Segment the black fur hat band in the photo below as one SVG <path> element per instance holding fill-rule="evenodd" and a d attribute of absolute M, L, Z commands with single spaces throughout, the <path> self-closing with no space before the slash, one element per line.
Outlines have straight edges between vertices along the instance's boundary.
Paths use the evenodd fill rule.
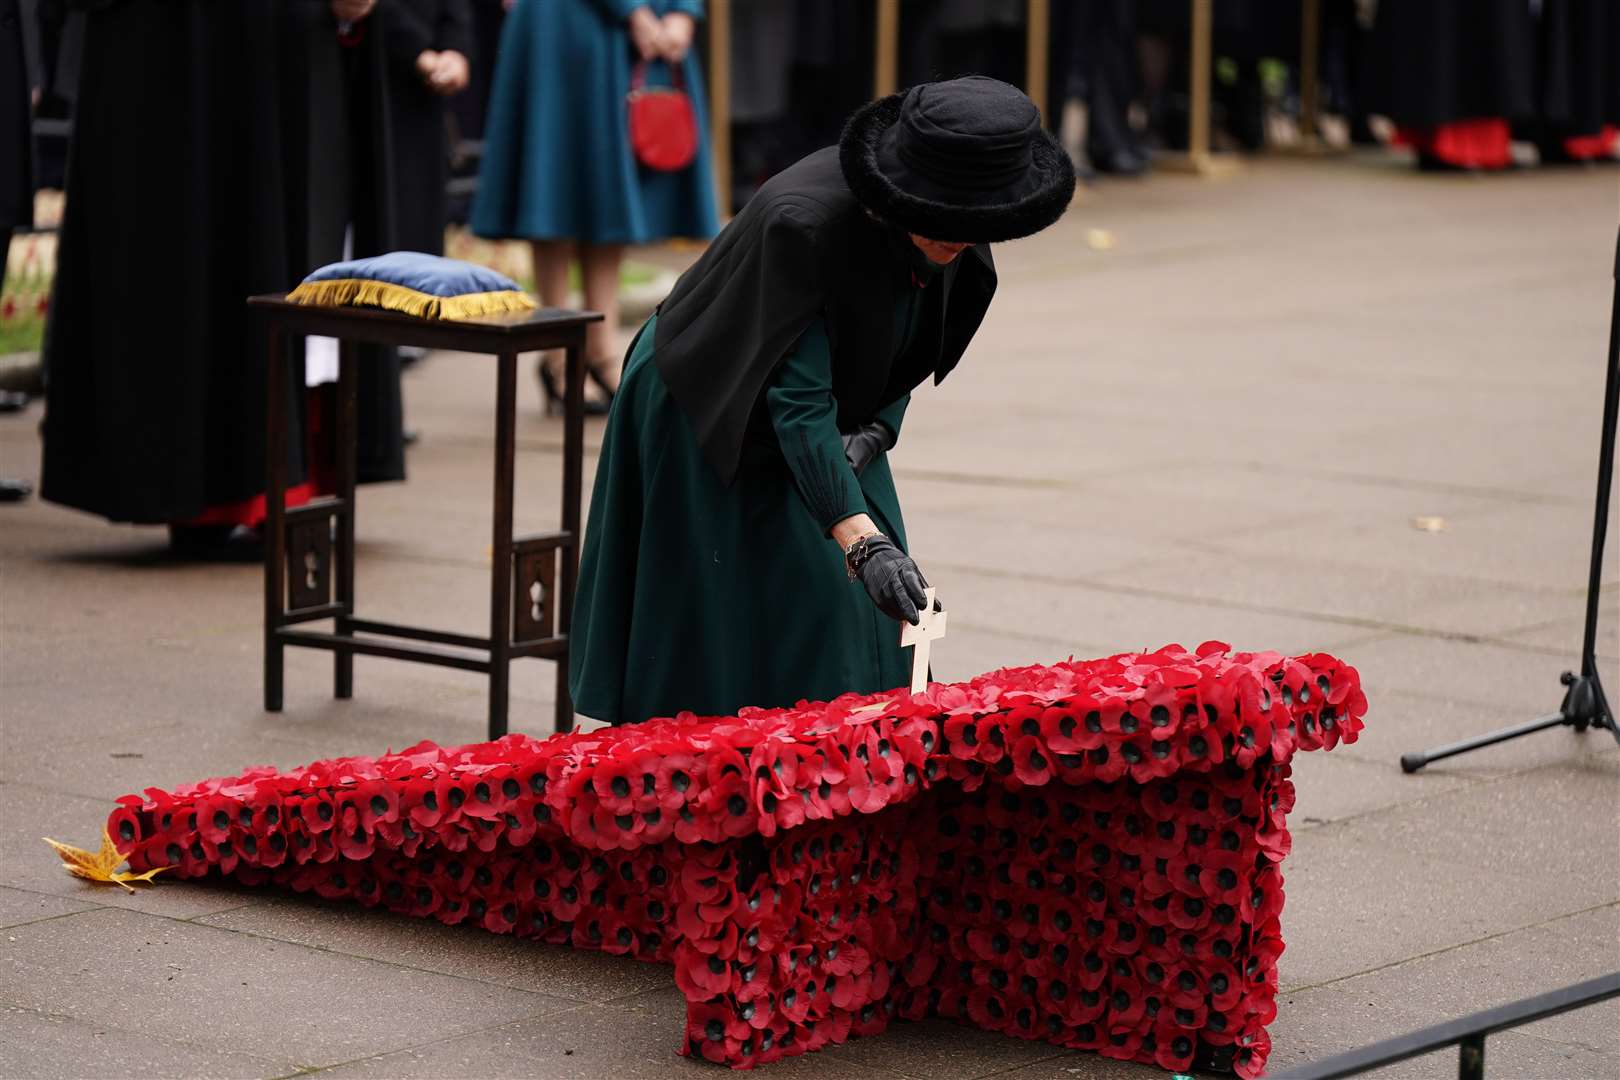
<path fill-rule="evenodd" d="M 852 192 L 869 210 L 898 228 L 937 241 L 983 243 L 1014 239 L 1040 231 L 1060 218 L 1073 196 L 1076 176 L 1067 153 L 1042 127 L 1038 110 L 1022 91 L 982 75 L 920 85 L 861 107 L 846 124 L 840 142 L 840 164 Z"/>

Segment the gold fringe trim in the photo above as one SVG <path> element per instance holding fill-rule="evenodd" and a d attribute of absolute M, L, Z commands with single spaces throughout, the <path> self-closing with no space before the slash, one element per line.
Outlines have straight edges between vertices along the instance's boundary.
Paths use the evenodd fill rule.
<path fill-rule="evenodd" d="M 331 279 L 300 284 L 285 297 L 290 302 L 315 306 L 365 305 L 378 307 L 425 319 L 463 319 L 486 315 L 535 309 L 538 304 L 530 297 L 521 291 L 505 290 L 441 297 L 389 282 L 364 279 Z"/>

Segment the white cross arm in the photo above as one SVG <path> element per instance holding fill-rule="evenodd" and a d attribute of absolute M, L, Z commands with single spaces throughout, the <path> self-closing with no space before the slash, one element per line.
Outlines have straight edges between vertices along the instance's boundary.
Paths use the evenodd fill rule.
<path fill-rule="evenodd" d="M 946 637 L 947 612 L 934 610 L 936 590 L 930 587 L 925 590 L 926 598 L 917 626 L 902 622 L 900 643 L 902 648 L 913 648 L 911 693 L 919 693 L 927 689 L 930 655 L 932 642 Z"/>

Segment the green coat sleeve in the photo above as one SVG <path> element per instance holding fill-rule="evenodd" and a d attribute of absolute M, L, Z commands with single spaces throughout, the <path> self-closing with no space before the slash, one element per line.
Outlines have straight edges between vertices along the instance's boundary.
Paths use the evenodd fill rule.
<path fill-rule="evenodd" d="M 909 403 L 910 395 L 908 393 L 878 412 L 875 419 L 887 427 L 891 434 L 891 444 L 897 443 L 903 418 Z"/>
<path fill-rule="evenodd" d="M 848 464 L 836 420 L 836 408 L 832 395 L 831 354 L 825 326 L 819 319 L 807 329 L 777 369 L 764 394 L 771 421 L 796 486 L 808 510 L 825 533 L 843 518 L 868 511 L 859 483 Z"/>

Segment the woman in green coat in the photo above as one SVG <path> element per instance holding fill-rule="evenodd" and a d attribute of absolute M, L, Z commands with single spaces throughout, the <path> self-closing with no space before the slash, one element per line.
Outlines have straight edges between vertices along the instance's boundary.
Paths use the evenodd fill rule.
<path fill-rule="evenodd" d="M 1060 217 L 1074 193 L 1074 170 L 1027 97 L 1007 84 L 978 76 L 927 84 L 872 103 L 853 115 L 838 145 L 812 154 L 768 182 L 677 284 L 632 344 L 604 438 L 585 537 L 571 635 L 571 691 L 579 713 L 622 724 L 687 711 L 713 716 L 907 684 L 897 620 L 917 621 L 927 581 L 910 556 L 887 453 L 897 443 L 911 391 L 927 379 L 942 380 L 957 363 L 987 310 L 997 282 L 988 243 L 1032 234 Z"/>

